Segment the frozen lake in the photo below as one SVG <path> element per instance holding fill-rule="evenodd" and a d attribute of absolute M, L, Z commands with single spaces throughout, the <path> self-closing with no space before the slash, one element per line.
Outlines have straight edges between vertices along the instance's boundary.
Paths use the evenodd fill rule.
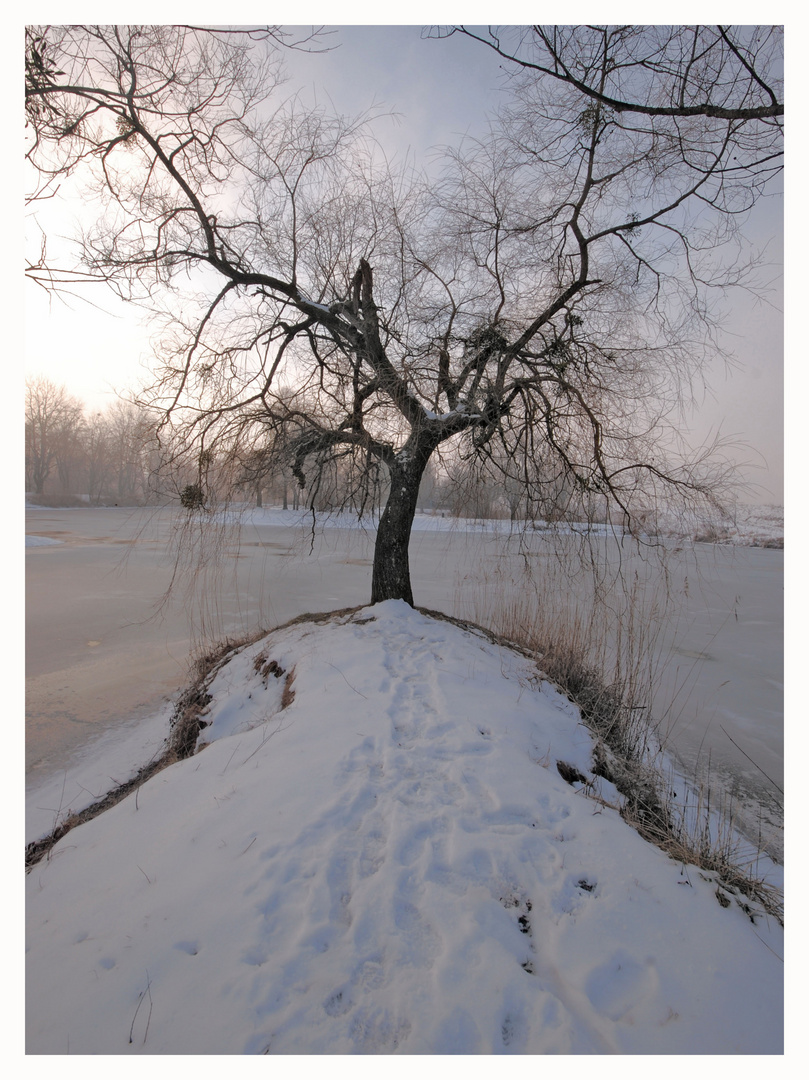
<path fill-rule="evenodd" d="M 289 526 L 280 512 L 268 511 L 232 530 L 211 525 L 190 534 L 192 545 L 225 553 L 217 570 L 211 565 L 195 573 L 193 589 L 183 586 L 161 605 L 172 578 L 171 538 L 172 510 L 28 508 L 25 533 L 57 542 L 26 548 L 26 770 L 29 786 L 66 767 L 102 732 L 155 714 L 186 681 L 189 657 L 200 642 L 240 636 L 260 626 L 269 628 L 297 615 L 366 603 L 369 597 L 373 535 L 361 529 L 327 527 L 312 536 L 309 528 Z M 778 850 L 783 781 L 783 550 L 697 545 L 668 555 L 666 584 L 677 600 L 677 618 L 667 616 L 657 645 L 663 663 L 654 708 L 669 730 L 670 745 L 685 766 L 708 768 L 748 811 L 747 830 L 761 828 Z M 416 604 L 473 619 L 475 598 L 488 588 L 523 590 L 526 566 L 541 581 L 544 559 L 552 558 L 554 540 L 540 534 L 521 543 L 481 529 L 447 531 L 445 522 L 421 521 L 411 540 L 411 567 Z M 623 576 L 658 574 L 654 562 L 634 563 L 630 552 L 621 552 Z"/>

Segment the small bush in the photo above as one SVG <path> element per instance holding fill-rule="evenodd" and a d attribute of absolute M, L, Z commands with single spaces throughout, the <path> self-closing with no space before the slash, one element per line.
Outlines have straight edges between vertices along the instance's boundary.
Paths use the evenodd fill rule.
<path fill-rule="evenodd" d="M 191 484 L 184 487 L 180 493 L 180 501 L 182 506 L 188 510 L 203 509 L 205 505 L 205 496 L 203 490 L 200 485 L 195 484 Z"/>

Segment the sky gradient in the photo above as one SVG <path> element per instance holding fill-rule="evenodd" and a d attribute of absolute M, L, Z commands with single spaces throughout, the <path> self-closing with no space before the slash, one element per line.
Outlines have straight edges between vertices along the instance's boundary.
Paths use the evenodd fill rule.
<path fill-rule="evenodd" d="M 325 39 L 331 50 L 317 55 L 290 52 L 286 57 L 290 78 L 285 91 L 299 90 L 309 100 L 332 105 L 337 113 L 356 114 L 376 103 L 397 115 L 381 117 L 373 127 L 390 158 L 401 160 L 409 155 L 417 165 L 429 166 L 433 147 L 457 141 L 460 135 L 482 133 L 488 114 L 502 97 L 504 76 L 496 56 L 474 42 L 457 36 L 445 41 L 425 40 L 418 26 L 344 26 Z M 744 230 L 756 247 L 765 251 L 774 285 L 768 301 L 742 296 L 729 299 L 722 345 L 736 356 L 730 370 L 720 358 L 708 368 L 706 392 L 683 425 L 695 447 L 717 434 L 744 446 L 734 452 L 738 461 L 749 463 L 742 473 L 751 486 L 742 501 L 783 502 L 783 323 L 779 271 L 783 258 L 782 202 L 775 196 L 759 203 Z M 150 356 L 148 332 L 126 308 L 100 287 L 86 293 L 88 301 L 72 300 L 70 306 L 48 298 L 37 286 L 26 284 L 26 375 L 43 375 L 65 385 L 91 408 L 101 408 L 134 385 Z M 41 212 L 50 234 L 69 234 L 78 206 L 50 205 Z"/>

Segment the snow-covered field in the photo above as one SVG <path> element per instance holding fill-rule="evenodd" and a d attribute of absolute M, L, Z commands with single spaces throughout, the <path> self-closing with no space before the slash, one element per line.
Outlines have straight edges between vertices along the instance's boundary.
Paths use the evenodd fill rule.
<path fill-rule="evenodd" d="M 764 547 L 784 547 L 784 505 L 766 504 L 753 505 L 739 504 L 728 511 L 717 510 L 710 514 L 668 512 L 662 509 L 649 513 L 642 524 L 648 532 L 661 536 L 695 540 L 699 542 Z M 442 511 L 417 513 L 413 526 L 414 532 L 437 531 L 487 532 L 504 535 L 525 527 L 525 522 L 493 519 L 458 519 Z M 311 511 L 293 511 L 274 508 L 240 507 L 231 513 L 233 520 L 260 525 L 284 525 L 305 524 L 311 520 Z M 566 532 L 572 530 L 611 534 L 616 530 L 607 525 L 566 523 L 551 524 L 538 522 L 527 527 L 535 531 Z M 352 514 L 335 512 L 317 514 L 317 527 L 357 528 L 357 520 Z M 53 544 L 61 541 L 27 534 L 26 547 Z M 370 515 L 367 520 L 368 528 L 375 528 L 375 519 Z M 36 510 L 36 503 L 29 506 Z"/>
<path fill-rule="evenodd" d="M 299 623 L 249 645 L 215 673 L 200 751 L 155 776 L 118 805 L 67 835 L 27 876 L 27 1050 L 29 1054 L 779 1054 L 782 1050 L 783 931 L 774 920 L 719 903 L 716 883 L 646 843 L 619 817 L 617 792 L 602 779 L 589 786 L 564 782 L 556 762 L 566 762 L 591 779 L 592 741 L 575 708 L 543 680 L 531 661 L 484 638 L 391 601 L 321 625 Z M 60 791 L 34 793 L 41 820 L 52 822 L 77 779 L 67 776 Z M 125 765 L 113 741 L 97 748 L 92 767 L 118 780 Z M 158 721 L 140 732 L 140 753 L 154 753 Z"/>
<path fill-rule="evenodd" d="M 742 546 L 783 548 L 784 542 L 784 507 L 780 505 L 739 505 L 727 512 L 717 510 L 711 514 L 675 513 L 659 510 L 649 514 L 639 525 L 652 535 L 712 543 Z M 417 513 L 413 525 L 413 532 L 436 531 L 485 532 L 503 536 L 525 528 L 532 532 L 545 531 L 562 534 L 573 531 L 610 535 L 616 534 L 616 526 L 569 522 L 528 524 L 521 521 L 512 522 L 502 519 L 471 519 L 457 518 L 439 511 Z M 260 525 L 305 524 L 313 518 L 310 511 L 293 511 L 270 508 L 243 507 L 232 512 L 233 520 Z M 347 513 L 317 514 L 317 527 L 357 528 L 356 517 Z M 368 528 L 375 528 L 375 519 L 367 518 Z"/>
<path fill-rule="evenodd" d="M 724 513 L 717 510 L 712 516 L 692 514 L 675 516 L 659 510 L 654 518 L 654 524 L 660 535 L 687 538 L 698 542 L 759 547 L 784 548 L 784 505 L 745 505 L 741 504 Z"/>

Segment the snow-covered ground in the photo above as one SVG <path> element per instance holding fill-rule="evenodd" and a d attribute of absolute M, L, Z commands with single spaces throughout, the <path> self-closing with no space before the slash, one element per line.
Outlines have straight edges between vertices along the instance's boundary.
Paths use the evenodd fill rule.
<path fill-rule="evenodd" d="M 27 1050 L 29 1054 L 779 1054 L 783 1046 L 783 933 L 776 921 L 719 903 L 716 883 L 644 842 L 618 815 L 618 793 L 606 782 L 568 784 L 556 765 L 562 760 L 591 779 L 592 740 L 575 707 L 543 680 L 530 660 L 489 640 L 391 601 L 321 625 L 298 623 L 247 646 L 217 671 L 208 689 L 211 699 L 197 754 L 162 771 L 116 806 L 68 834 L 27 876 Z M 65 776 L 60 792 L 35 792 L 30 803 L 50 825 L 89 777 Z M 93 756 L 98 775 L 124 779 L 121 748 L 112 741 Z M 127 751 L 153 755 L 160 735 L 158 721 L 130 736 Z"/>
<path fill-rule="evenodd" d="M 703 543 L 727 544 L 741 546 L 784 548 L 784 505 L 748 505 L 740 504 L 724 512 L 717 510 L 711 515 L 694 513 L 676 515 L 659 510 L 650 521 L 660 535 L 684 538 Z"/>
<path fill-rule="evenodd" d="M 36 547 L 51 546 L 60 544 L 62 541 L 56 539 L 43 536 L 25 534 L 25 547 Z"/>
<path fill-rule="evenodd" d="M 712 513 L 676 513 L 659 510 L 649 514 L 638 524 L 651 534 L 700 542 L 778 548 L 784 545 L 784 507 L 780 505 L 739 505 L 726 512 L 717 510 Z M 440 511 L 417 513 L 413 525 L 413 532 L 438 531 L 481 532 L 506 535 L 525 529 L 565 534 L 572 531 L 592 534 L 614 535 L 621 530 L 616 526 L 587 522 L 531 523 L 501 519 L 473 519 L 457 518 Z M 229 512 L 234 521 L 259 525 L 306 524 L 312 521 L 311 511 L 294 511 L 271 508 L 242 507 Z M 317 528 L 357 528 L 356 517 L 346 512 L 317 513 Z M 366 520 L 368 529 L 376 529 L 376 519 L 370 515 Z"/>

